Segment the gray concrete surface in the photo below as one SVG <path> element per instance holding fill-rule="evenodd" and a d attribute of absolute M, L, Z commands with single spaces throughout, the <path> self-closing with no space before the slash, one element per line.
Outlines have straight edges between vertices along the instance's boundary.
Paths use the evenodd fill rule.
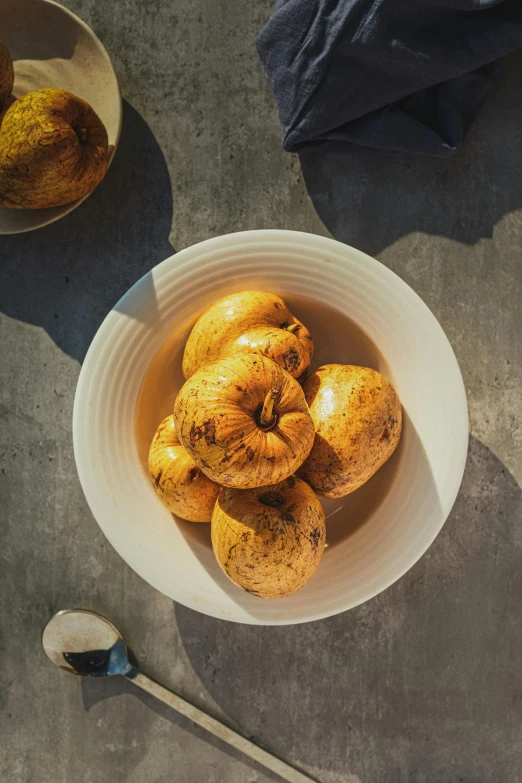
<path fill-rule="evenodd" d="M 207 0 L 162 2 L 68 0 L 68 5 L 94 27 L 113 56 L 126 102 L 122 142 L 112 169 L 97 193 L 70 217 L 35 234 L 0 239 L 0 446 L 1 542 L 0 781 L 12 783 L 263 783 L 271 778 L 121 682 L 81 682 L 50 667 L 39 648 L 42 626 L 56 609 L 79 605 L 106 613 L 124 630 L 145 671 L 327 783 L 519 783 L 522 779 L 522 592 L 521 329 L 522 159 L 521 56 L 511 58 L 497 93 L 484 111 L 465 149 L 451 162 L 318 150 L 295 157 L 282 153 L 276 114 L 254 47 L 254 36 L 271 11 L 272 1 Z M 452 515 L 429 553 L 397 584 L 359 609 L 319 623 L 284 629 L 233 626 L 174 605 L 139 579 L 108 545 L 88 510 L 75 472 L 71 438 L 72 399 L 82 358 L 99 323 L 117 298 L 146 270 L 176 249 L 224 232 L 259 227 L 283 227 L 331 234 L 377 256 L 413 286 L 436 314 L 456 349 L 469 395 L 472 438 L 464 483 Z"/>

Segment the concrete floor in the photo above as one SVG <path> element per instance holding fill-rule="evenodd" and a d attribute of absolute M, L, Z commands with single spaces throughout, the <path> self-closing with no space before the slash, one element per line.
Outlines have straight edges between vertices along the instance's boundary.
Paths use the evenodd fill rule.
<path fill-rule="evenodd" d="M 93 0 L 68 0 L 67 4 L 93 26 L 112 54 L 126 102 L 122 141 L 112 169 L 96 194 L 71 216 L 34 234 L 0 239 L 0 388 L 1 600 L 0 780 L 10 783 L 263 783 L 272 779 L 122 682 L 80 681 L 50 667 L 40 649 L 41 628 L 56 609 L 77 605 L 106 613 L 123 630 L 145 671 L 326 783 L 517 783 L 522 781 L 522 506 L 521 415 L 522 57 L 512 56 L 496 95 L 483 112 L 465 149 L 451 162 L 319 150 L 296 157 L 282 153 L 276 114 L 254 46 L 254 37 L 273 8 L 271 0 L 245 4 L 239 0 L 98 3 Z M 458 355 L 469 396 L 472 439 L 463 487 L 451 517 L 427 555 L 391 589 L 358 609 L 325 621 L 288 629 L 235 626 L 174 605 L 135 575 L 105 541 L 85 503 L 75 471 L 71 435 L 72 404 L 80 363 L 104 314 L 140 275 L 172 252 L 207 237 L 243 228 L 282 227 L 328 234 L 374 254 L 418 291 L 439 319 Z"/>

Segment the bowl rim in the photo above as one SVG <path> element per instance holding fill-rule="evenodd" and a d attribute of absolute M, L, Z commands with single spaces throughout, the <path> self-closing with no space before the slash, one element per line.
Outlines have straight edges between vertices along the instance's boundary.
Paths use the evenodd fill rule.
<path fill-rule="evenodd" d="M 78 380 L 73 407 L 73 447 L 78 474 L 86 500 L 101 530 L 125 562 L 153 587 L 174 601 L 194 610 L 220 619 L 243 624 L 270 625 L 294 625 L 323 619 L 349 610 L 373 598 L 399 580 L 426 552 L 440 532 L 450 513 L 461 485 L 467 458 L 469 435 L 469 420 L 466 393 L 461 371 L 453 349 L 441 325 L 422 298 L 398 275 L 379 261 L 349 245 L 331 238 L 305 232 L 282 229 L 257 229 L 230 233 L 201 241 L 173 254 L 144 274 L 119 300 L 105 318 L 94 337 L 85 357 Z M 300 617 L 270 619 L 253 617 L 240 619 L 208 611 L 201 604 L 191 603 L 167 594 L 147 576 L 143 576 L 138 566 L 121 551 L 120 542 L 114 543 L 110 521 L 97 519 L 93 509 L 94 494 L 87 465 L 87 445 L 84 439 L 84 412 L 89 409 L 90 378 L 98 361 L 98 355 L 111 331 L 113 323 L 127 312 L 143 286 L 150 283 L 151 274 L 155 283 L 159 283 L 175 261 L 177 269 L 183 264 L 208 253 L 229 248 L 233 245 L 260 245 L 266 242 L 290 245 L 298 239 L 313 243 L 317 250 L 336 249 L 343 254 L 350 253 L 362 266 L 396 280 L 422 308 L 431 325 L 437 332 L 453 365 L 452 383 L 455 395 L 455 406 L 458 410 L 459 431 L 455 433 L 455 468 L 452 481 L 445 500 L 446 511 L 442 513 L 440 523 L 432 528 L 423 546 L 418 548 L 400 567 L 392 577 L 382 580 L 377 587 L 369 589 L 366 596 L 356 601 L 348 601 L 340 609 L 337 605 L 332 610 L 310 612 Z"/>
<path fill-rule="evenodd" d="M 92 38 L 106 62 L 107 68 L 111 75 L 116 88 L 117 98 L 117 121 L 116 136 L 109 155 L 107 171 L 110 167 L 119 144 L 122 127 L 122 115 L 123 111 L 121 90 L 116 72 L 107 50 L 99 38 L 90 26 L 74 12 L 54 0 L 39 0 L 42 4 L 56 7 L 73 19 Z M 0 236 L 6 236 L 26 233 L 40 229 L 57 221 L 69 214 L 77 208 L 95 192 L 96 188 L 82 198 L 61 207 L 62 211 L 55 215 L 41 220 L 34 225 L 15 230 L 0 230 Z M 24 210 L 37 215 L 46 210 Z"/>

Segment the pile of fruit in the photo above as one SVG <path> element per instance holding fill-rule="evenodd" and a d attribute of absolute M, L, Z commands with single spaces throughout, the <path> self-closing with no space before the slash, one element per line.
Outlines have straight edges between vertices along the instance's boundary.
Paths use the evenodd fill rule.
<path fill-rule="evenodd" d="M 318 569 L 326 542 L 326 518 L 317 494 L 336 499 L 357 490 L 387 461 L 399 443 L 402 421 L 400 401 L 391 383 L 375 370 L 359 366 L 332 364 L 309 371 L 314 348 L 312 338 L 306 326 L 294 317 L 282 299 L 269 293 L 247 291 L 219 300 L 198 319 L 186 343 L 183 360 L 185 383 L 175 399 L 174 412 L 158 426 L 149 451 L 149 471 L 157 494 L 169 511 L 190 522 L 211 522 L 212 549 L 221 568 L 234 584 L 259 597 L 270 598 L 286 596 L 301 588 Z"/>
<path fill-rule="evenodd" d="M 7 48 L 0 40 L 0 206 L 18 209 L 34 209 L 61 206 L 85 197 L 99 184 L 106 174 L 108 163 L 108 137 L 103 123 L 89 104 L 82 99 L 63 90 L 51 88 L 35 90 L 11 102 L 14 79 L 13 61 Z"/>

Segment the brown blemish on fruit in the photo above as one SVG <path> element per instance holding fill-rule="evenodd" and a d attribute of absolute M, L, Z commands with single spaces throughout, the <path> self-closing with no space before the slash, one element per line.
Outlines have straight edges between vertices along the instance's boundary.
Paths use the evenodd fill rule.
<path fill-rule="evenodd" d="M 321 530 L 317 527 L 311 531 L 310 536 L 310 540 L 313 544 L 315 548 L 317 548 L 321 539 Z"/>
<path fill-rule="evenodd" d="M 175 429 L 172 414 L 161 422 L 156 431 L 149 449 L 148 462 L 149 474 L 158 497 L 170 512 L 190 522 L 210 522 L 214 506 L 221 488 L 204 474 L 180 442 Z"/>
<path fill-rule="evenodd" d="M 232 557 L 232 555 L 235 549 L 239 544 L 239 542 L 234 543 L 229 549 L 227 556 L 227 561 L 226 559 L 225 567 L 227 566 Z"/>
<path fill-rule="evenodd" d="M 283 365 L 286 370 L 291 374 L 295 373 L 298 369 L 300 364 L 300 358 L 298 352 L 293 348 L 289 348 L 286 352 L 282 354 Z"/>
<path fill-rule="evenodd" d="M 198 440 L 204 439 L 207 445 L 215 445 L 215 439 L 216 425 L 214 419 L 210 419 L 203 422 L 201 426 L 192 425 L 189 434 L 189 438 L 191 446 L 194 446 Z"/>
<path fill-rule="evenodd" d="M 156 474 L 152 476 L 152 478 L 155 489 L 157 489 L 160 483 L 161 479 L 163 475 L 163 469 L 161 469 L 156 472 Z"/>

